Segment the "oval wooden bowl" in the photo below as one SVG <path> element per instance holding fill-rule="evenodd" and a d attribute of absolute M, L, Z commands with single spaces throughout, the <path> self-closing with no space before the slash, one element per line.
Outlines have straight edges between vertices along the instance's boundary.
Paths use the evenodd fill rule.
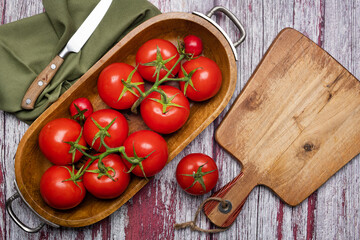
<path fill-rule="evenodd" d="M 115 62 L 125 62 L 135 66 L 135 55 L 138 48 L 148 40 L 155 38 L 163 38 L 175 43 L 178 36 L 182 38 L 189 34 L 196 34 L 204 41 L 204 55 L 215 61 L 222 71 L 223 81 L 222 86 L 218 94 L 210 100 L 205 102 L 192 104 L 189 120 L 180 130 L 173 134 L 164 136 L 168 144 L 170 161 L 179 153 L 218 116 L 225 107 L 233 94 L 237 78 L 236 62 L 233 53 L 229 44 L 223 36 L 213 25 L 202 18 L 189 13 L 165 13 L 150 19 L 137 27 L 123 38 L 68 90 L 31 125 L 22 139 L 17 150 L 15 161 L 15 171 L 17 185 L 25 201 L 41 216 L 45 219 L 60 226 L 73 227 L 80 227 L 92 224 L 108 216 L 125 203 L 149 181 L 132 176 L 130 184 L 126 191 L 118 198 L 111 200 L 104 200 L 96 199 L 88 193 L 84 201 L 74 209 L 64 211 L 56 210 L 50 207 L 42 200 L 39 189 L 40 180 L 42 175 L 52 164 L 41 153 L 38 144 L 38 135 L 44 125 L 55 118 L 69 117 L 68 108 L 73 100 L 80 97 L 87 97 L 93 104 L 95 110 L 107 108 L 98 95 L 96 84 L 100 72 L 108 65 Z M 121 111 L 129 120 L 130 132 L 147 128 L 143 122 L 140 116 Z"/>

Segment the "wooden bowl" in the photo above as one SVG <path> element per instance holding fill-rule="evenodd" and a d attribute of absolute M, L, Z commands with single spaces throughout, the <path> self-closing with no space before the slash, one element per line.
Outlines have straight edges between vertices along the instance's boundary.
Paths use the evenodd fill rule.
<path fill-rule="evenodd" d="M 38 135 L 44 125 L 55 118 L 70 117 L 68 111 L 69 106 L 74 99 L 81 97 L 87 97 L 93 104 L 95 110 L 108 108 L 99 97 L 97 90 L 97 79 L 101 71 L 110 64 L 116 62 L 124 62 L 135 66 L 135 57 L 137 49 L 148 40 L 155 38 L 163 38 L 175 43 L 178 36 L 182 38 L 189 34 L 196 34 L 204 41 L 204 55 L 215 61 L 219 66 L 222 72 L 223 82 L 219 93 L 209 101 L 192 104 L 190 116 L 187 122 L 180 130 L 173 134 L 164 136 L 168 144 L 170 161 L 179 153 L 218 116 L 228 103 L 234 91 L 237 78 L 236 62 L 229 43 L 216 27 L 201 17 L 188 13 L 165 13 L 152 18 L 140 25 L 128 34 L 105 55 L 67 91 L 34 122 L 29 128 L 22 139 L 17 150 L 15 161 L 16 182 L 22 197 L 34 211 L 46 221 L 57 225 L 69 227 L 80 227 L 92 224 L 110 215 L 125 203 L 149 181 L 132 176 L 130 184 L 125 192 L 118 198 L 111 200 L 99 200 L 88 194 L 80 205 L 73 209 L 64 211 L 53 209 L 46 204 L 41 197 L 39 187 L 41 176 L 51 165 L 41 152 L 38 145 Z M 130 132 L 146 128 L 140 116 L 121 111 L 129 120 Z"/>

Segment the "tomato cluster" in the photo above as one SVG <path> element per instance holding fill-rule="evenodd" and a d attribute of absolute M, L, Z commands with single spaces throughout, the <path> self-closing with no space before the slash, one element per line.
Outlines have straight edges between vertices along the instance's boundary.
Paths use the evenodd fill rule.
<path fill-rule="evenodd" d="M 141 130 L 128 135 L 129 130 L 127 121 L 121 113 L 112 109 L 103 109 L 93 112 L 89 115 L 84 115 L 90 108 L 92 112 L 92 104 L 86 99 L 89 107 L 76 103 L 83 102 L 84 98 L 74 100 L 70 107 L 70 113 L 78 122 L 72 119 L 62 118 L 52 120 L 43 127 L 39 135 L 39 147 L 48 160 L 55 164 L 43 174 L 40 184 L 40 193 L 46 203 L 50 206 L 57 209 L 70 209 L 81 203 L 85 196 L 87 191 L 98 198 L 109 199 L 118 197 L 125 191 L 130 181 L 130 172 L 141 177 L 150 177 L 162 170 L 166 163 L 168 158 L 167 144 L 163 137 L 153 131 Z M 84 155 L 88 158 L 87 162 L 77 170 L 74 164 Z M 88 149 L 98 152 L 93 155 L 89 154 Z M 83 127 L 80 123 L 81 119 L 85 120 Z M 74 105 L 77 112 L 73 112 Z"/>
<path fill-rule="evenodd" d="M 170 134 L 180 129 L 186 122 L 190 114 L 190 103 L 188 99 L 198 102 L 207 100 L 215 96 L 221 87 L 222 79 L 221 71 L 217 64 L 212 60 L 204 56 L 200 56 L 203 49 L 203 45 L 201 39 L 193 35 L 185 36 L 183 44 L 179 42 L 177 47 L 169 41 L 162 39 L 153 39 L 146 42 L 138 49 L 135 59 L 136 61 L 136 67 L 123 63 L 113 63 L 106 67 L 101 73 L 97 83 L 99 95 L 106 104 L 115 109 L 130 109 L 136 113 L 139 106 L 141 115 L 146 125 L 152 130 L 162 134 Z M 178 87 L 170 86 L 169 82 L 179 82 Z M 145 87 L 146 80 L 148 87 Z"/>
<path fill-rule="evenodd" d="M 42 129 L 39 135 L 39 146 L 46 158 L 54 164 L 43 174 L 40 184 L 40 192 L 44 200 L 49 206 L 59 209 L 68 209 L 77 206 L 84 198 L 87 191 L 98 198 L 109 199 L 118 197 L 125 191 L 130 181 L 130 173 L 140 177 L 151 177 L 161 171 L 168 161 L 168 150 L 166 140 L 159 134 L 170 134 L 180 129 L 186 122 L 190 114 L 190 103 L 188 98 L 193 101 L 205 101 L 214 96 L 220 90 L 222 79 L 221 71 L 215 62 L 204 56 L 199 56 L 202 52 L 202 42 L 198 37 L 189 35 L 176 47 L 169 41 L 161 39 L 153 39 L 148 41 L 140 47 L 136 55 L 136 68 L 126 63 L 114 63 L 109 65 L 100 73 L 97 84 L 98 93 L 101 98 L 111 109 L 102 109 L 95 111 L 90 101 L 85 98 L 79 98 L 73 101 L 68 108 L 73 119 L 61 118 L 50 121 Z M 181 186 L 188 192 L 192 194 L 202 194 L 211 190 L 216 183 L 218 174 L 215 162 L 210 158 L 196 164 L 186 172 L 184 165 L 194 162 L 190 156 L 190 161 L 185 161 L 177 171 L 177 178 Z M 135 114 L 139 106 L 143 121 L 152 130 L 140 130 L 129 135 L 129 128 L 127 120 L 118 110 L 131 109 Z M 171 81 L 180 83 L 178 87 L 167 85 Z M 78 161 L 85 156 L 86 162 Z M 145 87 L 145 80 L 150 83 Z M 201 158 L 201 154 L 196 157 Z"/>

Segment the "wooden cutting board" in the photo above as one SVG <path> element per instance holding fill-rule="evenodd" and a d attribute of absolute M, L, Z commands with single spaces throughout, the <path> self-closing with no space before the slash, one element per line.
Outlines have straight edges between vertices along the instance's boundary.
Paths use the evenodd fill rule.
<path fill-rule="evenodd" d="M 231 202 L 226 207 L 219 206 L 219 202 L 211 201 L 205 205 L 204 211 L 208 218 L 216 225 L 222 227 L 228 227 L 236 219 L 247 196 L 256 185 L 265 185 L 275 192 L 283 201 L 292 206 L 299 204 L 324 183 L 341 168 L 360 152 L 360 82 L 326 52 L 302 34 L 292 29 L 284 29 L 276 38 L 231 109 L 217 130 L 216 139 L 219 144 L 243 164 L 242 171 L 236 178 L 213 195 Z"/>

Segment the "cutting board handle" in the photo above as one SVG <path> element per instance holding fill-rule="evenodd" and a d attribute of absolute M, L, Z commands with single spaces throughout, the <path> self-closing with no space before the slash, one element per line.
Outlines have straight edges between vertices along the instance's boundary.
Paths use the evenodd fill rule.
<path fill-rule="evenodd" d="M 205 214 L 209 219 L 212 223 L 219 227 L 225 228 L 230 226 L 235 220 L 237 216 L 240 212 L 248 196 L 252 190 L 257 184 L 257 177 L 254 171 L 249 171 L 244 170 L 235 178 L 211 196 L 214 197 L 221 198 L 227 202 L 225 206 L 217 201 L 210 201 L 205 204 L 203 209 Z"/>

